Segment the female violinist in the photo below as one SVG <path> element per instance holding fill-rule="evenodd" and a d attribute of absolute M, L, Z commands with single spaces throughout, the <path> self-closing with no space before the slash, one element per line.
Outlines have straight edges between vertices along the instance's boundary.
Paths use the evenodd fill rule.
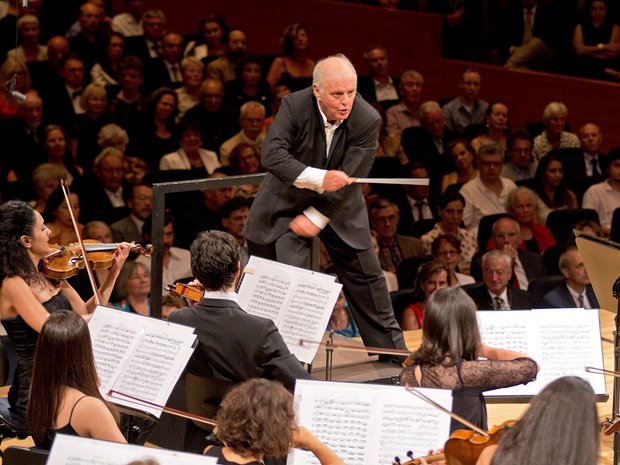
<path fill-rule="evenodd" d="M 574 465 L 591 465 L 597 463 L 600 425 L 598 421 L 595 395 L 589 383 L 578 377 L 570 376 L 557 379 L 545 387 L 533 400 L 529 408 L 520 421 L 506 431 L 500 440 L 499 444 L 490 446 L 483 450 L 476 465 L 501 465 L 535 463 L 539 465 L 569 464 Z"/>
<path fill-rule="evenodd" d="M 476 314 L 476 306 L 472 299 L 460 288 L 444 288 L 436 291 L 430 298 L 426 306 L 423 324 L 423 337 L 420 348 L 411 355 L 412 363 L 403 370 L 400 376 L 401 384 L 409 386 L 450 389 L 453 391 L 453 411 L 476 426 L 487 430 L 486 405 L 482 394 L 484 391 L 526 383 L 534 379 L 538 371 L 538 367 L 535 361 L 518 352 L 486 346 L 481 341 Z M 450 430 L 461 429 L 465 426 L 453 419 Z"/>
<path fill-rule="evenodd" d="M 50 231 L 46 226 L 42 216 L 26 203 L 21 201 L 10 201 L 0 206 L 0 317 L 17 355 L 17 366 L 14 380 L 9 393 L 9 402 L 14 413 L 25 417 L 35 348 L 38 334 L 50 313 L 60 309 L 71 309 L 81 315 L 86 315 L 94 311 L 97 302 L 92 298 L 85 303 L 70 285 L 64 281 L 56 284 L 47 279 L 38 269 L 39 261 L 51 252 L 48 244 Z M 123 264 L 129 255 L 130 243 L 121 243 L 117 247 L 113 261 L 105 280 L 99 289 L 102 303 L 106 303 Z"/>

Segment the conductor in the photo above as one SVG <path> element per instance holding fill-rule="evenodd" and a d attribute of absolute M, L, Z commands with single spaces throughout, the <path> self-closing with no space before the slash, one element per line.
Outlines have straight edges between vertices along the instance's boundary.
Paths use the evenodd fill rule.
<path fill-rule="evenodd" d="M 299 267 L 309 268 L 312 237 L 318 236 L 328 251 L 365 344 L 385 348 L 405 348 L 402 332 L 395 320 L 386 284 L 372 246 L 366 207 L 359 184 L 353 184 L 350 177 L 366 177 L 370 171 L 376 149 L 380 115 L 356 93 L 357 79 L 354 67 L 343 54 L 322 58 L 314 68 L 312 86 L 286 97 L 270 129 L 262 149 L 262 165 L 268 172 L 254 202 L 244 229 L 251 254 Z"/>

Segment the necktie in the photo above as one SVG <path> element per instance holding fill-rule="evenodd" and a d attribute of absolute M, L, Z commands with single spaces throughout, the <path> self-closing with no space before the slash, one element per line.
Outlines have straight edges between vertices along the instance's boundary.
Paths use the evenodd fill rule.
<path fill-rule="evenodd" d="M 175 82 L 180 82 L 182 79 L 180 75 L 178 66 L 177 65 L 173 65 L 171 68 L 172 76 L 172 81 Z"/>
<path fill-rule="evenodd" d="M 80 96 L 81 96 L 82 91 L 81 93 L 81 91 L 76 91 L 72 92 L 72 99 L 74 99 Z"/>
<path fill-rule="evenodd" d="M 500 310 L 504 309 L 504 299 L 498 296 L 493 297 L 495 310 Z"/>
<path fill-rule="evenodd" d="M 417 221 L 423 220 L 424 218 L 423 208 L 424 206 L 424 202 L 420 201 L 416 201 L 414 204 L 417 210 L 417 216 L 418 214 Z"/>
<path fill-rule="evenodd" d="M 601 173 L 600 172 L 598 169 L 598 160 L 595 158 L 594 157 L 591 161 L 592 167 L 592 175 L 595 176 L 600 176 Z"/>
<path fill-rule="evenodd" d="M 525 13 L 524 28 L 523 40 L 522 44 L 526 44 L 532 40 L 533 36 L 533 13 L 531 9 L 526 9 Z"/>
<path fill-rule="evenodd" d="M 577 304 L 579 308 L 584 308 L 584 295 L 580 293 L 577 299 Z"/>

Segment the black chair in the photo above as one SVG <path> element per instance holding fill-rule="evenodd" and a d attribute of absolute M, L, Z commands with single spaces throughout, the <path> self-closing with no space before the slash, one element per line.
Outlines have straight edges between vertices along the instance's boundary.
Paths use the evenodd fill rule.
<path fill-rule="evenodd" d="M 499 213 L 485 216 L 480 219 L 477 238 L 479 251 L 486 251 L 488 242 L 492 236 L 492 229 L 493 225 L 498 219 L 509 216 L 507 213 Z"/>
<path fill-rule="evenodd" d="M 419 238 L 432 230 L 437 222 L 435 218 L 425 219 L 417 221 L 412 224 L 411 231 L 410 235 L 414 237 Z"/>
<path fill-rule="evenodd" d="M 544 276 L 533 279 L 529 282 L 528 289 L 528 293 L 530 294 L 532 303 L 536 307 L 542 307 L 541 301 L 545 294 L 546 294 L 559 285 L 564 282 L 564 277 L 561 275 L 553 275 L 551 276 Z"/>
<path fill-rule="evenodd" d="M 563 246 L 567 245 L 573 234 L 573 229 L 578 222 L 585 220 L 590 220 L 599 223 L 598 213 L 592 209 L 565 209 L 563 210 L 555 210 L 550 213 L 547 218 L 546 225 L 550 230 L 558 245 Z"/>
<path fill-rule="evenodd" d="M 390 292 L 390 297 L 396 321 L 399 322 L 403 312 L 406 307 L 411 304 L 415 302 L 415 294 L 414 289 L 408 288 L 406 289 L 402 289 L 395 291 Z"/>
<path fill-rule="evenodd" d="M 215 418 L 221 401 L 225 395 L 232 386 L 231 382 L 220 378 L 212 377 L 201 377 L 188 372 L 185 376 L 185 393 L 188 411 L 193 414 L 208 418 Z M 208 432 L 212 432 L 213 428 L 212 426 L 198 421 L 192 420 L 196 426 Z"/>
<path fill-rule="evenodd" d="M 566 250 L 566 246 L 554 245 L 547 248 L 542 256 L 543 260 L 543 265 L 545 274 L 550 275 L 556 275 L 556 276 L 561 274 L 558 263 L 560 255 Z"/>
<path fill-rule="evenodd" d="M 49 451 L 36 448 L 30 448 L 19 446 L 10 446 L 5 451 L 2 460 L 3 465 L 45 465 L 49 455 Z"/>
<path fill-rule="evenodd" d="M 620 242 L 620 208 L 616 208 L 613 213 L 612 218 L 610 236 L 610 240 L 616 242 Z"/>
<path fill-rule="evenodd" d="M 428 255 L 424 255 L 422 256 L 409 257 L 402 260 L 399 265 L 397 272 L 397 278 L 399 289 L 408 289 L 413 287 L 419 267 L 428 261 L 432 260 L 432 256 Z"/>
<path fill-rule="evenodd" d="M 25 418 L 12 412 L 7 398 L 2 396 L 0 399 L 0 444 L 4 439 L 11 438 L 26 439 L 30 434 L 27 428 L 27 422 Z"/>

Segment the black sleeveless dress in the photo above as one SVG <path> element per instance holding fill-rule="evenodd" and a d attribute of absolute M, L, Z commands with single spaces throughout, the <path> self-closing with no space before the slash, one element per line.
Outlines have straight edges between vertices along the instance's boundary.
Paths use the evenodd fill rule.
<path fill-rule="evenodd" d="M 228 465 L 238 465 L 237 462 L 232 462 L 227 460 L 224 456 L 222 452 L 222 448 L 218 446 L 213 446 L 203 455 L 211 457 L 217 457 L 217 464 Z M 244 464 L 247 465 L 264 465 L 263 461 L 254 461 Z"/>
<path fill-rule="evenodd" d="M 38 337 L 38 333 L 34 330 L 18 315 L 12 319 L 3 320 L 2 324 L 5 328 L 9 339 L 17 355 L 17 364 L 14 379 L 8 394 L 8 398 L 12 412 L 25 417 L 26 413 L 36 345 Z M 72 308 L 67 298 L 62 293 L 58 293 L 49 300 L 42 304 L 49 313 L 62 309 L 71 310 Z"/>
<path fill-rule="evenodd" d="M 57 434 L 61 434 L 75 436 L 79 436 L 76 430 L 71 426 L 73 411 L 74 413 L 75 408 L 80 401 L 89 396 L 85 395 L 77 400 L 73 406 L 70 413 L 69 422 L 65 426 L 61 428 L 48 430 L 45 442 L 36 444 L 37 447 L 47 450 L 50 450 L 56 435 Z"/>

